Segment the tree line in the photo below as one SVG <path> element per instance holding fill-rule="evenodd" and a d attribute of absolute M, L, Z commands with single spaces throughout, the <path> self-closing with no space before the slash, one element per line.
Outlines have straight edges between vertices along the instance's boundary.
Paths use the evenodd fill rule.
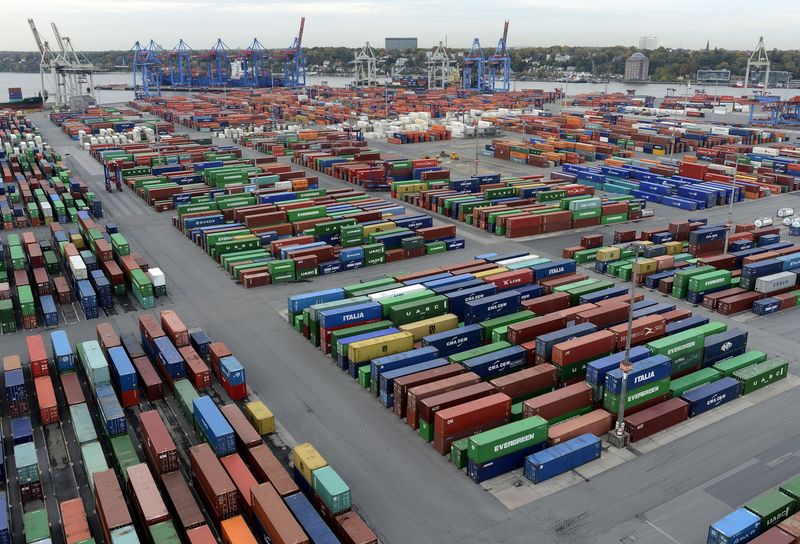
<path fill-rule="evenodd" d="M 551 46 L 510 48 L 509 53 L 513 73 L 518 77 L 532 77 L 539 78 L 558 77 L 569 72 L 593 74 L 597 77 L 617 77 L 624 73 L 625 60 L 638 49 L 624 46 L 594 47 Z M 698 69 L 729 69 L 734 78 L 743 77 L 750 52 L 712 48 L 696 50 L 660 48 L 645 52 L 649 59 L 651 81 L 672 81 L 694 77 Z M 343 47 L 313 47 L 304 49 L 308 69 L 324 75 L 347 75 L 352 72 L 354 55 L 359 49 Z M 404 74 L 422 73 L 425 69 L 428 49 L 401 51 L 388 51 L 376 49 L 379 73 L 392 74 L 398 58 L 407 58 Z M 39 53 L 20 51 L 0 51 L 0 72 L 38 72 Z M 84 51 L 88 60 L 104 70 L 121 70 L 123 66 L 131 68 L 131 51 Z M 800 79 L 800 50 L 773 50 L 768 52 L 772 71 L 788 71 L 793 79 Z M 451 49 L 450 53 L 457 62 L 467 50 Z M 494 48 L 484 48 L 484 55 L 491 55 Z"/>

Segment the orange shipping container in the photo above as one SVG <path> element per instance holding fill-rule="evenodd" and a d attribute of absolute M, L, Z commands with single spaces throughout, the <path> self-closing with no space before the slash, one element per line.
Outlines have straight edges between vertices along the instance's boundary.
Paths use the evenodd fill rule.
<path fill-rule="evenodd" d="M 250 491 L 254 487 L 259 485 L 252 473 L 247 467 L 237 452 L 221 458 L 220 461 L 244 500 L 245 507 L 248 517 L 251 515 L 252 499 Z"/>
<path fill-rule="evenodd" d="M 34 379 L 34 383 L 39 410 L 40 421 L 43 426 L 59 422 L 58 406 L 56 400 L 54 390 L 50 376 L 41 376 Z"/>
<path fill-rule="evenodd" d="M 87 517 L 81 498 L 77 498 L 61 502 L 59 506 L 61 515 L 65 544 L 74 544 L 92 538 L 88 524 Z"/>
<path fill-rule="evenodd" d="M 221 524 L 221 535 L 224 544 L 258 544 L 258 543 L 242 516 L 237 516 L 224 520 Z"/>

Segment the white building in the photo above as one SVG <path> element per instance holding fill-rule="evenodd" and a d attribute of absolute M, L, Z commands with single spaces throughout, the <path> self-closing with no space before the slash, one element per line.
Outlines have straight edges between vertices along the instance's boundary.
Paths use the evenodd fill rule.
<path fill-rule="evenodd" d="M 644 50 L 653 50 L 659 48 L 661 44 L 657 36 L 643 36 L 639 38 L 639 44 L 638 48 Z"/>

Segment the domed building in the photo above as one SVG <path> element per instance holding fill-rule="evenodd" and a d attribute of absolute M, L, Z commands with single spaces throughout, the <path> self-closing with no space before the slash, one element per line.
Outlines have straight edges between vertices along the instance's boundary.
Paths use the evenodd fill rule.
<path fill-rule="evenodd" d="M 627 59 L 625 64 L 624 81 L 633 82 L 643 82 L 649 80 L 649 58 L 640 52 L 636 52 Z"/>

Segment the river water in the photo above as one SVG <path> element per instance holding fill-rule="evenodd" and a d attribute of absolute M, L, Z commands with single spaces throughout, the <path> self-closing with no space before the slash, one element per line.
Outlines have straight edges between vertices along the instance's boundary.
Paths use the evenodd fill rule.
<path fill-rule="evenodd" d="M 669 84 L 656 83 L 640 84 L 613 82 L 607 84 L 597 83 L 568 83 L 536 81 L 512 81 L 512 90 L 535 89 L 549 90 L 562 89 L 570 96 L 583 93 L 610 92 L 624 92 L 629 89 L 634 89 L 637 95 L 650 95 L 659 98 L 672 94 L 685 95 L 687 91 L 686 86 L 675 83 Z M 35 96 L 40 90 L 40 76 L 36 73 L 2 72 L 0 76 L 0 101 L 5 100 L 8 87 L 22 87 L 24 97 Z M 132 84 L 132 73 L 108 73 L 95 75 L 95 84 Z M 133 98 L 133 91 L 112 91 L 100 90 L 97 97 L 101 103 L 123 102 Z M 308 76 L 308 85 L 314 85 L 324 82 L 333 87 L 343 87 L 352 82 L 352 78 L 336 76 Z M 754 90 L 720 86 L 715 90 L 718 95 L 750 96 Z M 800 95 L 800 89 L 770 89 L 770 94 L 777 95 L 784 99 Z M 715 94 L 714 85 L 704 85 L 692 84 L 689 89 L 690 94 L 704 90 L 709 94 Z"/>

